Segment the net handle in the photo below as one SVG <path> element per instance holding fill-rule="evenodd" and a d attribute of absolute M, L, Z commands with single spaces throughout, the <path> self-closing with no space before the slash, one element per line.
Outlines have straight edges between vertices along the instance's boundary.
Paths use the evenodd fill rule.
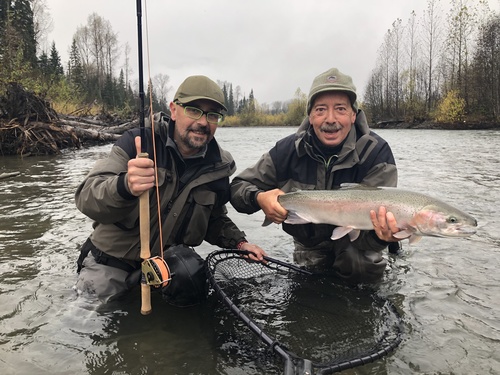
<path fill-rule="evenodd" d="M 284 375 L 295 375 L 296 373 L 293 363 L 292 356 L 284 349 L 280 345 L 280 343 L 269 336 L 249 317 L 233 303 L 227 295 L 218 284 L 215 279 L 214 273 L 211 268 L 212 260 L 215 256 L 224 254 L 226 259 L 240 257 L 251 254 L 247 250 L 227 249 L 214 252 L 208 255 L 206 262 L 207 266 L 206 268 L 209 281 L 219 297 L 223 300 L 224 304 L 235 314 L 237 318 L 244 322 L 249 329 L 255 334 L 266 344 L 282 357 L 285 363 L 284 368 Z M 269 257 L 265 256 L 265 261 L 276 263 L 287 267 L 291 265 L 284 262 L 279 261 Z M 248 259 L 249 262 L 258 262 Z M 263 263 L 263 265 L 268 266 L 267 264 Z"/>

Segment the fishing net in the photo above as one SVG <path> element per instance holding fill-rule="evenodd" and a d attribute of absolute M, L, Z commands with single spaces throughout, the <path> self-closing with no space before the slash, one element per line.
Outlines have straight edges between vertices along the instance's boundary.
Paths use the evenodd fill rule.
<path fill-rule="evenodd" d="M 387 300 L 378 296 L 371 290 L 340 285 L 331 277 L 314 275 L 307 271 L 291 264 L 267 257 L 267 264 L 252 261 L 243 257 L 249 252 L 236 250 L 218 250 L 208 255 L 206 261 L 208 280 L 218 296 L 233 313 L 266 345 L 284 361 L 284 375 L 301 374 L 328 374 L 363 365 L 378 360 L 392 351 L 401 343 L 402 331 L 401 318 L 394 306 Z"/>

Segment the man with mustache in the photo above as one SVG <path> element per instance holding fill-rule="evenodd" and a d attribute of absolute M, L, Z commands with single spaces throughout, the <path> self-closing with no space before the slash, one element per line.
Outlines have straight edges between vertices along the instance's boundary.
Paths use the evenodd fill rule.
<path fill-rule="evenodd" d="M 359 237 L 352 242 L 347 236 L 334 241 L 330 239 L 333 229 L 333 225 L 321 224 L 289 224 L 284 222 L 289 212 L 278 203 L 277 197 L 282 194 L 298 190 L 325 190 L 337 188 L 346 183 L 358 183 L 370 186 L 382 186 L 395 187 L 397 183 L 397 170 L 391 149 L 386 141 L 369 129 L 364 112 L 358 108 L 356 89 L 350 76 L 344 74 L 334 67 L 315 77 L 307 101 L 307 116 L 295 133 L 277 142 L 275 146 L 261 157 L 254 166 L 247 169 L 234 178 L 231 184 L 231 204 L 240 212 L 250 214 L 262 209 L 268 220 L 283 225 L 283 230 L 294 237 L 294 259 L 299 265 L 318 270 L 333 269 L 338 276 L 347 281 L 354 283 L 380 281 L 387 263 L 381 251 L 390 245 L 394 250 L 400 247 L 394 235 L 398 230 L 394 215 L 381 206 L 377 212 L 370 212 L 374 230 L 362 231 Z"/>
<path fill-rule="evenodd" d="M 251 259 L 262 261 L 265 252 L 259 247 L 247 242 L 245 235 L 227 215 L 226 204 L 230 197 L 229 177 L 235 172 L 236 166 L 230 153 L 222 149 L 213 136 L 226 108 L 222 90 L 215 82 L 204 76 L 189 76 L 179 87 L 170 106 L 171 116 L 158 112 L 154 117 L 154 138 L 150 121 L 145 130 L 148 157 L 136 157 L 141 151 L 140 129 L 134 129 L 123 134 L 117 141 L 106 159 L 98 161 L 77 190 L 75 199 L 78 209 L 94 221 L 94 229 L 89 238 L 82 247 L 78 265 L 79 278 L 75 287 L 78 293 L 91 292 L 104 302 L 117 298 L 137 286 L 141 276 L 140 238 L 138 199 L 146 190 L 150 192 L 150 240 L 152 256 L 160 256 L 162 243 L 165 251 L 163 255 L 169 268 L 172 280 L 160 290 L 167 303 L 178 306 L 191 306 L 204 300 L 207 290 L 204 261 L 193 248 L 205 241 L 223 248 L 235 248 L 252 251 Z M 159 217 L 161 221 L 162 241 L 160 235 Z M 157 190 L 160 203 L 159 210 L 157 203 Z M 156 152 L 156 166 L 153 156 Z"/>

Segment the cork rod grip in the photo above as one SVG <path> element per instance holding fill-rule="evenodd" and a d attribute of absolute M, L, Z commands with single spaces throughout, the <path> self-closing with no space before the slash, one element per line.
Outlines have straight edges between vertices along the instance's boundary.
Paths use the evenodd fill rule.
<path fill-rule="evenodd" d="M 151 258 L 150 245 L 150 228 L 149 195 L 149 191 L 145 191 L 139 198 L 139 202 L 140 238 L 141 249 L 140 250 L 140 256 L 142 260 Z"/>
<path fill-rule="evenodd" d="M 140 256 L 143 261 L 151 257 L 150 246 L 150 219 L 149 196 L 149 191 L 145 191 L 140 195 L 139 200 L 140 242 L 141 247 L 140 250 Z M 147 284 L 147 276 L 143 272 L 141 284 L 141 315 L 147 315 L 152 312 L 151 299 L 151 292 L 150 285 Z M 147 154 L 140 153 L 137 157 L 147 157 Z"/>

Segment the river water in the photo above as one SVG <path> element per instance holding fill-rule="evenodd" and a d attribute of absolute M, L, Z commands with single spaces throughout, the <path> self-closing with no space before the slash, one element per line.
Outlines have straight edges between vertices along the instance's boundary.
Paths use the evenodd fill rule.
<path fill-rule="evenodd" d="M 153 313 L 145 317 L 140 315 L 139 291 L 124 299 L 101 307 L 87 297 L 77 297 L 72 287 L 76 279 L 76 261 L 79 247 L 91 231 L 91 222 L 75 208 L 73 197 L 76 188 L 97 159 L 106 155 L 111 145 L 64 151 L 60 156 L 32 157 L 0 157 L 0 172 L 21 171 L 20 176 L 0 181 L 0 374 L 275 374 L 255 354 L 255 349 L 239 339 L 239 335 L 247 333 L 244 329 L 232 330 L 235 321 L 214 297 L 201 307 L 176 309 L 166 305 L 157 294 L 153 294 Z M 390 264 L 379 292 L 393 301 L 402 312 L 405 328 L 403 342 L 392 354 L 373 363 L 345 372 L 354 374 L 500 374 L 500 258 L 498 254 L 500 243 L 500 131 L 377 130 L 376 131 L 390 142 L 399 168 L 399 186 L 431 195 L 453 204 L 476 217 L 479 224 L 478 233 L 468 239 L 428 238 L 410 246 L 404 241 L 402 254 L 390 257 Z M 293 128 L 219 128 L 216 135 L 221 145 L 233 153 L 239 170 L 250 165 L 278 139 L 293 132 Z M 291 261 L 292 242 L 277 225 L 262 227 L 263 214 L 241 215 L 229 207 L 231 217 L 247 234 L 250 241 L 258 243 L 274 258 Z M 215 249 L 204 243 L 198 250 L 204 257 Z"/>

